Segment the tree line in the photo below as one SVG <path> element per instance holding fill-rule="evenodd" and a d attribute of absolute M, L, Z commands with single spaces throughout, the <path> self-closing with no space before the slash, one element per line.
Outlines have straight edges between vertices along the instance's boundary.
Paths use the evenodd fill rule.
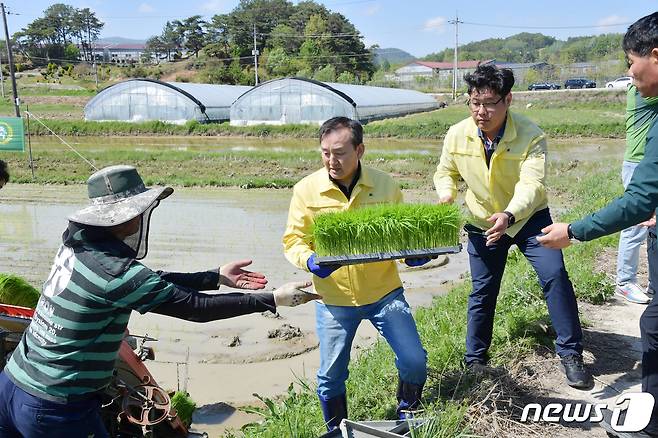
<path fill-rule="evenodd" d="M 263 80 L 286 76 L 296 76 L 349 83 L 384 82 L 391 63 L 382 57 L 378 70 L 374 60 L 377 46 L 365 47 L 360 31 L 344 16 L 310 0 L 294 4 L 288 0 L 242 0 L 230 13 L 214 15 L 208 19 L 198 15 L 165 22 L 160 34 L 148 38 L 143 60 L 149 63 L 191 58 L 190 68 L 202 71 L 201 80 L 211 83 L 252 84 L 254 76 L 253 54 L 254 36 L 259 56 L 258 76 Z M 13 36 L 18 50 L 29 58 L 34 66 L 63 61 L 93 61 L 92 48 L 105 25 L 90 8 L 77 8 L 58 2 L 44 10 L 43 14 Z M 462 45 L 459 49 L 459 60 L 477 60 L 494 59 L 505 62 L 548 62 L 554 64 L 565 64 L 606 59 L 624 59 L 621 50 L 621 34 L 569 38 L 566 42 L 540 33 L 524 32 L 505 38 L 492 38 Z M 452 61 L 453 48 L 428 55 L 423 59 L 433 61 Z"/>
<path fill-rule="evenodd" d="M 498 61 L 519 63 L 538 62 L 547 62 L 553 64 L 569 64 L 579 62 L 585 62 L 606 60 L 623 59 L 624 57 L 621 47 L 622 34 L 607 34 L 592 36 L 571 37 L 564 41 L 538 33 L 530 33 L 524 32 L 505 38 L 491 38 L 466 44 L 460 46 L 458 54 L 460 60 L 481 60 L 494 59 Z M 453 48 L 447 48 L 440 52 L 427 55 L 424 59 L 428 61 L 453 61 Z"/>
<path fill-rule="evenodd" d="M 19 50 L 28 55 L 36 65 L 47 64 L 49 60 L 76 60 L 80 58 L 86 61 L 92 61 L 92 44 L 97 40 L 104 25 L 98 18 L 94 12 L 88 8 L 79 9 L 62 3 L 56 3 L 44 10 L 43 17 L 37 18 L 20 31 L 13 34 L 13 38 Z"/>
<path fill-rule="evenodd" d="M 147 59 L 170 59 L 181 56 L 181 48 L 197 59 L 202 52 L 208 60 L 214 61 L 214 71 L 208 79 L 214 82 L 237 83 L 249 83 L 253 77 L 253 62 L 254 38 L 260 54 L 259 61 L 262 67 L 258 73 L 264 78 L 294 75 L 332 81 L 340 79 L 345 82 L 362 82 L 369 79 L 375 70 L 372 50 L 365 47 L 360 33 L 346 17 L 312 1 L 303 1 L 295 5 L 286 0 L 242 0 L 231 13 L 214 15 L 207 21 L 197 14 L 182 20 L 168 21 L 164 26 L 161 34 L 153 36 L 147 40 Z"/>
<path fill-rule="evenodd" d="M 198 59 L 197 65 L 206 65 L 206 81 L 220 83 L 252 83 L 254 75 L 253 57 L 254 37 L 259 54 L 259 74 L 263 79 L 293 75 L 328 81 L 363 82 L 370 79 L 376 69 L 373 60 L 374 56 L 372 48 L 366 48 L 359 31 L 346 17 L 310 0 L 295 4 L 287 0 L 241 0 L 231 13 L 213 15 L 209 20 L 199 15 L 166 22 L 160 34 L 147 39 L 143 61 L 156 62 L 185 58 Z M 58 2 L 44 10 L 43 16 L 34 20 L 13 36 L 17 46 L 35 65 L 45 65 L 52 61 L 93 61 L 92 48 L 105 24 L 88 8 L 80 9 Z"/>

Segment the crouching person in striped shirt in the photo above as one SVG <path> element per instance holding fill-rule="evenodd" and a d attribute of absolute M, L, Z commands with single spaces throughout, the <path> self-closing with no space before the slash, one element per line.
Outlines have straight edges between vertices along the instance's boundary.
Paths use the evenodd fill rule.
<path fill-rule="evenodd" d="M 211 271 L 195 273 L 169 273 L 153 271 L 138 261 L 146 256 L 150 216 L 159 203 L 173 192 L 172 188 L 146 188 L 135 168 L 130 166 L 111 166 L 94 173 L 87 181 L 90 205 L 71 215 L 48 279 L 45 283 L 31 323 L 0 376 L 0 437 L 99 438 L 108 436 L 100 416 L 102 390 L 110 383 L 119 349 L 132 311 L 157 313 L 196 322 L 205 322 L 268 310 L 275 312 L 277 306 L 294 306 L 322 297 L 302 290 L 311 283 L 289 283 L 272 292 L 208 294 L 198 291 L 215 290 L 222 285 L 234 288 L 256 290 L 265 288 L 265 275 L 243 269 L 252 262 L 247 260 L 230 263 Z"/>

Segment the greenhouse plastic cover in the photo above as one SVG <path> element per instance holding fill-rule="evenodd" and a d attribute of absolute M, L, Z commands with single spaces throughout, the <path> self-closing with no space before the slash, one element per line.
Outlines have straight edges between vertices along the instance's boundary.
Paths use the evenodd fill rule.
<path fill-rule="evenodd" d="M 230 106 L 236 98 L 253 87 L 247 86 L 181 83 L 177 82 L 164 82 L 148 79 L 132 79 L 115 84 L 104 89 L 88 102 L 84 109 L 85 119 L 90 120 L 114 120 L 138 122 L 149 120 L 157 120 L 178 123 L 184 123 L 189 120 L 208 121 L 228 120 L 230 116 Z"/>
<path fill-rule="evenodd" d="M 363 121 L 407 114 L 439 108 L 439 104 L 432 96 L 413 90 L 335 83 L 326 83 L 304 78 L 280 78 L 263 83 L 238 98 L 231 108 L 231 125 L 301 123 L 321 123 L 332 117 L 344 116 Z"/>

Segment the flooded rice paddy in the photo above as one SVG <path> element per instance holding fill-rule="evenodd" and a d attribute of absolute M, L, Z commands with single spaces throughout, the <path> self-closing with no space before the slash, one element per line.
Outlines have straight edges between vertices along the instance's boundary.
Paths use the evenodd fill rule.
<path fill-rule="evenodd" d="M 232 152 L 265 151 L 279 153 L 293 153 L 297 151 L 317 150 L 319 148 L 317 139 L 285 139 L 248 137 L 243 138 L 148 136 L 140 137 L 103 137 L 86 136 L 82 137 L 67 137 L 66 141 L 74 148 L 83 150 L 129 149 L 148 151 L 167 149 L 179 151 L 218 152 Z M 586 138 L 576 138 L 574 139 L 548 139 L 552 159 L 568 159 L 570 155 L 581 160 L 615 158 L 619 157 L 623 151 L 624 139 Z M 395 154 L 399 155 L 418 154 L 439 157 L 442 141 L 417 139 L 412 140 L 365 138 L 367 152 L 378 154 Z M 68 150 L 68 148 L 55 138 L 46 136 L 32 137 L 32 145 L 35 151 L 41 148 L 51 150 Z"/>
<path fill-rule="evenodd" d="M 296 376 L 312 379 L 318 365 L 317 340 L 314 334 L 314 308 L 312 303 L 294 308 L 281 308 L 279 318 L 257 314 L 205 324 L 190 323 L 158 315 L 132 315 L 130 332 L 155 337 L 156 361 L 147 364 L 160 383 L 168 389 L 186 388 L 195 400 L 209 412 L 208 417 L 197 422 L 215 423 L 210 427 L 240 424 L 253 419 L 220 403 L 238 406 L 256 402 L 253 393 L 270 396 L 283 393 Z M 282 253 L 281 237 L 285 224 L 291 191 L 287 189 L 206 188 L 176 188 L 173 195 L 161 203 L 152 216 L 149 251 L 144 263 L 154 269 L 187 272 L 216 268 L 223 263 L 245 258 L 254 260 L 253 269 L 268 275 L 270 289 L 286 282 L 306 280 L 310 275 L 288 264 Z M 66 224 L 66 216 L 86 204 L 86 189 L 84 185 L 10 184 L 0 191 L 0 272 L 10 272 L 24 277 L 38 289 L 46 278 Z M 257 150 L 292 153 L 317 149 L 317 142 L 311 139 L 301 140 L 149 137 L 127 138 L 84 137 L 67 140 L 84 154 L 85 150 L 116 148 L 158 149 L 211 151 L 242 151 Z M 466 255 L 464 251 L 425 270 L 400 268 L 411 306 L 428 305 L 434 295 L 444 294 L 452 281 L 458 281 L 467 271 Z M 551 140 L 549 159 L 555 161 L 621 161 L 624 145 L 622 140 L 597 139 Z M 367 142 L 367 152 L 374 152 L 439 156 L 441 141 L 373 140 Z M 280 328 L 285 323 L 300 329 L 302 336 L 287 340 L 267 338 L 268 331 Z M 368 325 L 363 323 L 355 343 L 356 349 L 373 342 L 378 334 Z M 43 137 L 33 139 L 33 148 L 68 149 L 55 140 Z M 434 194 L 430 191 L 409 191 L 404 195 L 411 201 L 433 202 Z"/>

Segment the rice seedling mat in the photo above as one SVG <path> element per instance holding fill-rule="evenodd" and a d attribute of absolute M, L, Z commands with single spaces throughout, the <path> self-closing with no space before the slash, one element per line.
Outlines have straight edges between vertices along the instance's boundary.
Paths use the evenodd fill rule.
<path fill-rule="evenodd" d="M 366 263 L 370 263 L 397 259 L 417 257 L 429 257 L 441 255 L 459 253 L 462 249 L 462 244 L 456 246 L 410 250 L 403 250 L 388 252 L 349 255 L 317 257 L 315 261 L 319 266 L 340 265 L 340 266 Z"/>
<path fill-rule="evenodd" d="M 347 265 L 376 262 L 403 258 L 428 257 L 460 252 L 462 247 L 459 242 L 462 219 L 459 207 L 451 204 L 415 204 L 394 203 L 367 205 L 360 208 L 320 213 L 314 217 L 311 240 L 317 255 L 316 262 L 319 266 L 334 265 Z"/>

